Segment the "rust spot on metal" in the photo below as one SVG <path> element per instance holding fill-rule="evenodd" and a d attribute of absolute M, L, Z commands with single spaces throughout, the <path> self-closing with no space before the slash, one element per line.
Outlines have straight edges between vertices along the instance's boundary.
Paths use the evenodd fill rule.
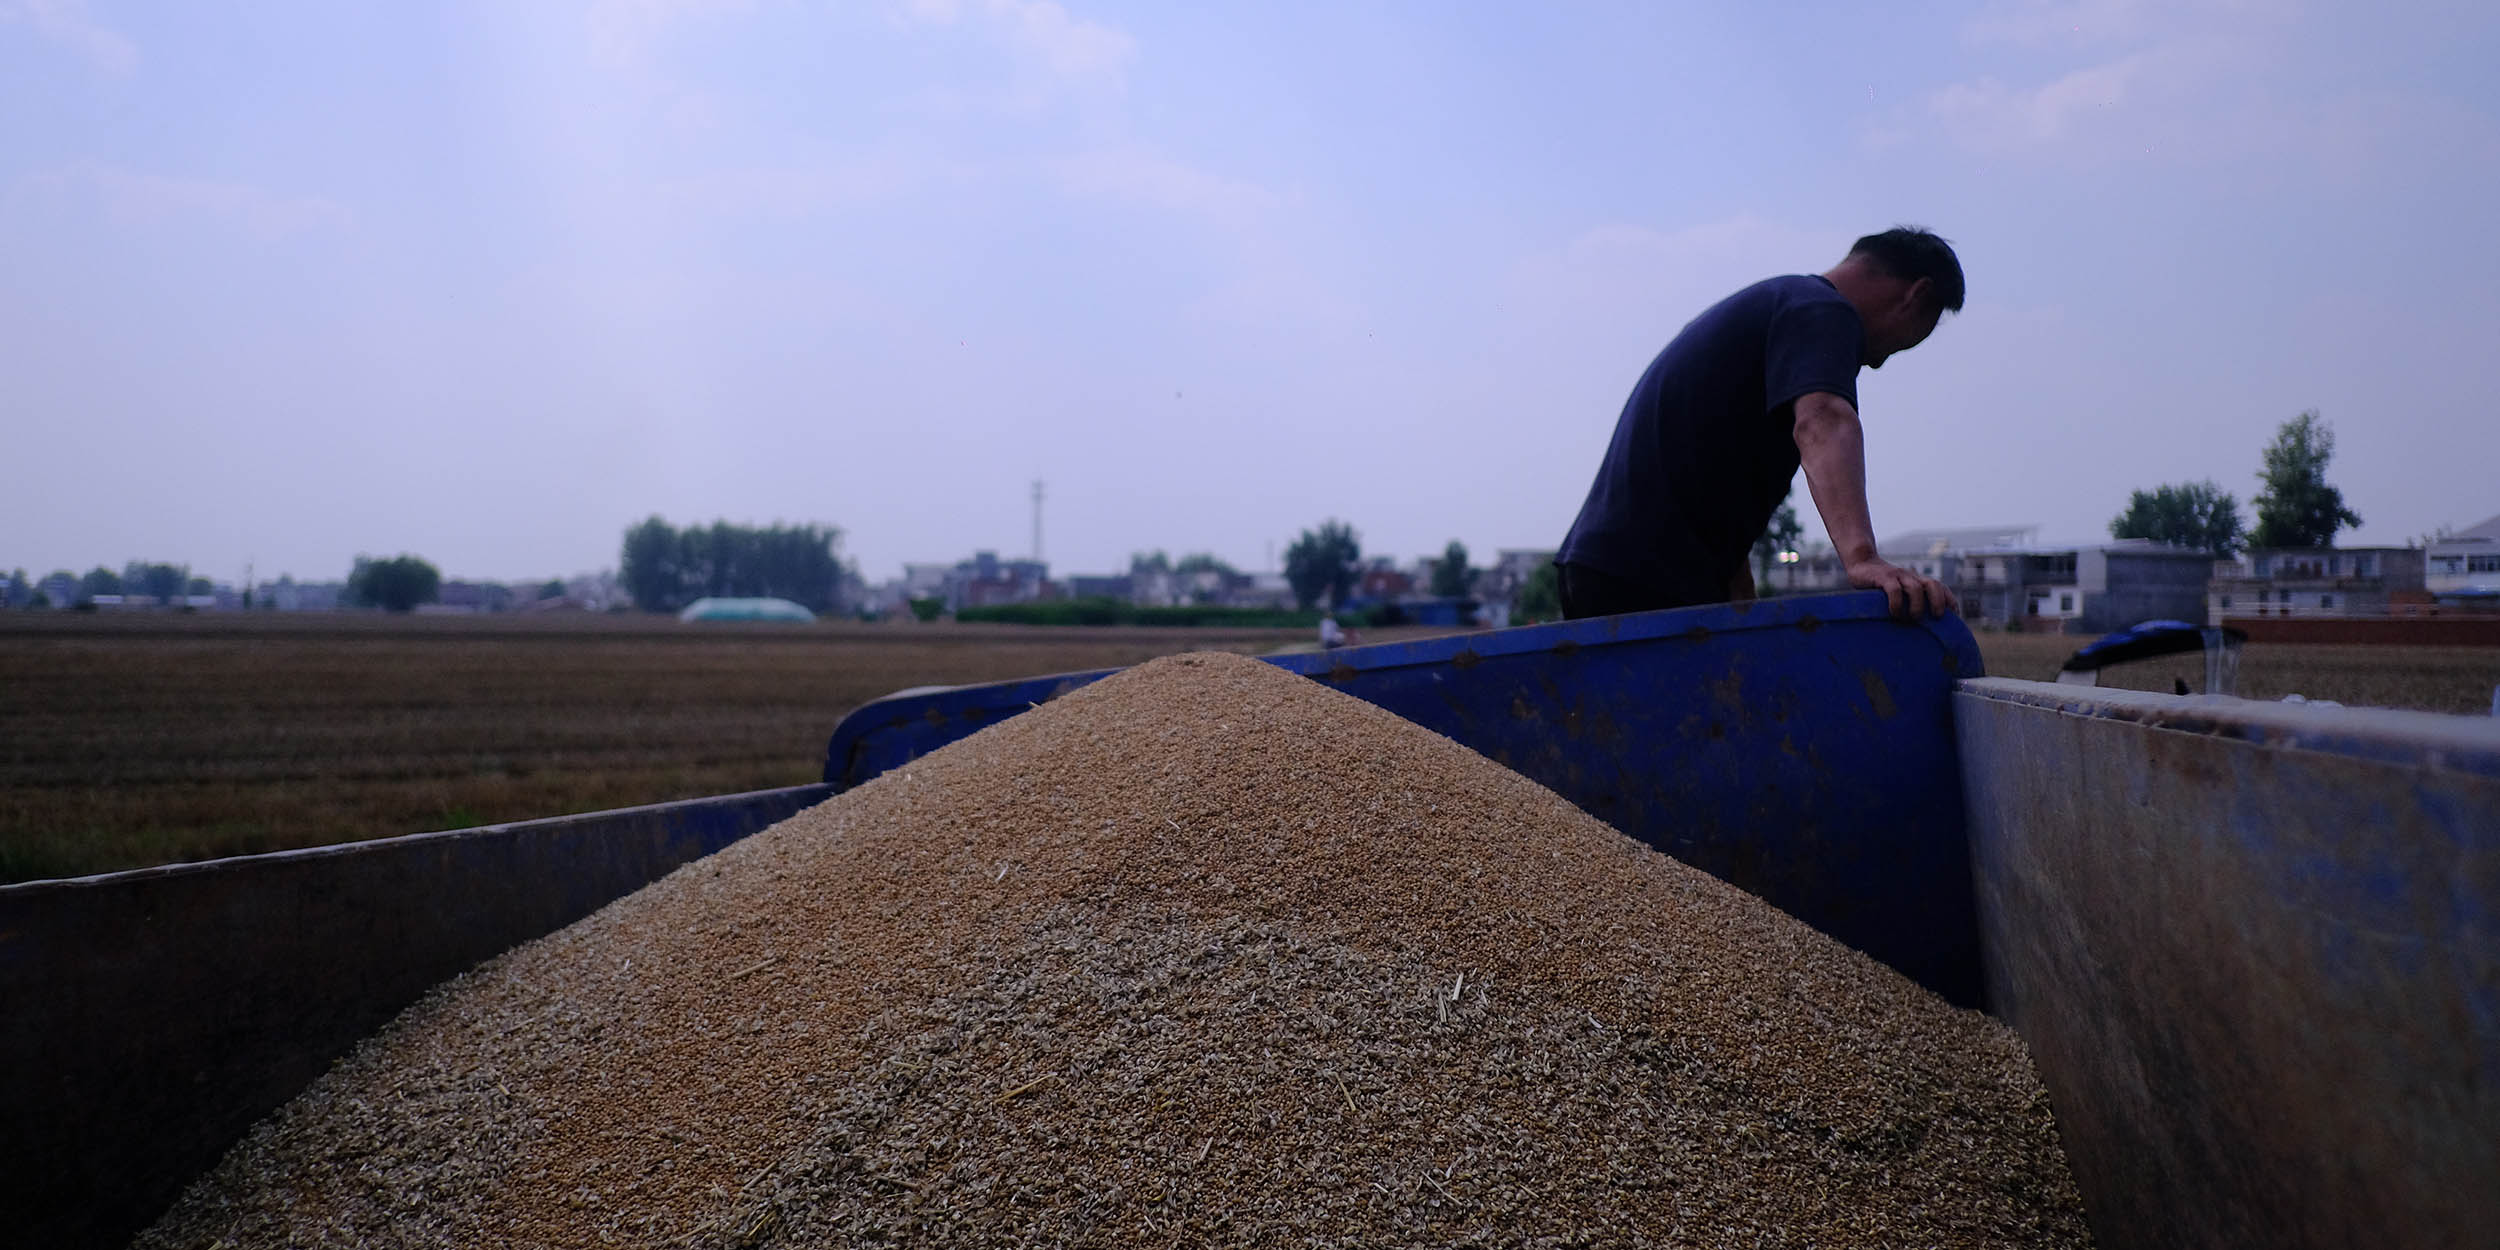
<path fill-rule="evenodd" d="M 1873 668 L 1861 668 L 1860 678 L 1871 705 L 1879 718 L 1889 719 L 1897 714 L 1898 708 L 1892 693 L 1882 675 Z"/>
<path fill-rule="evenodd" d="M 1581 644 L 1574 640 L 1566 638 L 1557 643 L 1552 649 L 1554 654 L 1564 656 L 1575 655 L 1581 648 Z"/>
<path fill-rule="evenodd" d="M 1357 675 L 1355 669 L 1351 666 L 1341 662 L 1332 666 L 1328 673 L 1328 679 L 1333 682 L 1341 683 L 1351 680 Z"/>
<path fill-rule="evenodd" d="M 1696 625 L 1683 632 L 1681 637 L 1689 641 L 1698 642 L 1707 641 L 1711 636 L 1711 632 L 1707 627 Z"/>
<path fill-rule="evenodd" d="M 930 725 L 942 727 L 945 723 L 945 716 L 933 702 L 925 711 L 923 717 Z"/>
<path fill-rule="evenodd" d="M 1453 665 L 1462 670 L 1471 669 L 1482 662 L 1482 656 L 1471 648 L 1463 648 L 1453 658 Z"/>
<path fill-rule="evenodd" d="M 1810 634 L 1817 631 L 1823 623 L 1817 617 L 1809 613 L 1800 615 L 1796 622 L 1796 628 L 1801 633 Z"/>

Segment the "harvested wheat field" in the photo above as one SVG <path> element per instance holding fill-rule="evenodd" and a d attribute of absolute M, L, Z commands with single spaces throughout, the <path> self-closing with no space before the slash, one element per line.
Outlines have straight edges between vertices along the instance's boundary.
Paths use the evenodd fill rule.
<path fill-rule="evenodd" d="M 738 844 L 440 988 L 256 1130 L 138 1243 L 144 1246 L 1552 1245 L 1839 1246 L 2079 1245 L 2089 1241 L 2044 1095 L 2016 1038 L 1734 889 L 1646 850 L 1533 784 L 1448 741 L 1317 683 L 1235 655 L 1197 654 L 1155 661 L 1010 720 Z"/>

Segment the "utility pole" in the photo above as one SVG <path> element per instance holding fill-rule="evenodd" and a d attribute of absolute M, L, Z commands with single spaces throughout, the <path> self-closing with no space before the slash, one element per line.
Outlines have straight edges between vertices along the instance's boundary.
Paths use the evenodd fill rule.
<path fill-rule="evenodd" d="M 1043 480 L 1035 479 L 1032 484 L 1032 501 L 1033 511 L 1032 530 L 1032 559 L 1037 565 L 1043 560 L 1042 515 L 1045 488 Z"/>

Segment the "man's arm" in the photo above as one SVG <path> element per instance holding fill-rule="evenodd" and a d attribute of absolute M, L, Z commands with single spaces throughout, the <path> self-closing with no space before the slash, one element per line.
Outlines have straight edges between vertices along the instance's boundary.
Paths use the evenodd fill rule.
<path fill-rule="evenodd" d="M 1731 580 L 1729 588 L 1729 602 L 1744 602 L 1756 598 L 1757 590 L 1750 564 L 1742 564 Z"/>
<path fill-rule="evenodd" d="M 1793 434 L 1817 509 L 1853 586 L 1883 590 L 1894 615 L 1938 615 L 1957 606 L 1953 594 L 1940 583 L 1884 561 L 1878 555 L 1866 498 L 1862 427 L 1853 404 L 1829 392 L 1813 392 L 1796 400 Z"/>

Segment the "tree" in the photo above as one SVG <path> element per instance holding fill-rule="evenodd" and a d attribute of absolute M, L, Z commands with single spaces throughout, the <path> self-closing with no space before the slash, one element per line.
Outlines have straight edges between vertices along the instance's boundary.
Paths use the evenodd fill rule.
<path fill-rule="evenodd" d="M 1794 549 L 1803 531 L 1792 501 L 1794 485 L 1769 521 L 1763 534 L 1757 538 L 1753 546 L 1753 553 L 1758 570 L 1757 583 L 1768 584 L 1772 566 L 1780 554 Z"/>
<path fill-rule="evenodd" d="M 1438 560 L 1434 562 L 1430 585 L 1431 595 L 1443 598 L 1464 598 L 1472 588 L 1472 577 L 1469 565 L 1469 554 L 1462 542 L 1452 539 Z"/>
<path fill-rule="evenodd" d="M 1562 615 L 1559 593 L 1559 568 L 1550 562 L 1538 566 L 1522 586 L 1514 606 L 1514 616 L 1535 621 L 1558 620 Z"/>
<path fill-rule="evenodd" d="M 2108 524 L 2113 538 L 2149 540 L 2204 550 L 2221 560 L 2234 556 L 2245 546 L 2246 532 L 2234 497 L 2210 480 L 2158 486 L 2154 491 L 2133 491 L 2127 509 Z"/>
<path fill-rule="evenodd" d="M 346 591 L 352 603 L 405 613 L 420 604 L 434 602 L 439 596 L 441 578 L 438 569 L 417 556 L 404 554 L 390 559 L 375 559 L 359 554 L 347 580 Z"/>
<path fill-rule="evenodd" d="M 1224 590 L 1232 585 L 1238 574 L 1231 565 L 1210 553 L 1200 552 L 1185 555 L 1171 567 L 1184 590 L 1194 602 L 1205 603 L 1219 601 Z M 1213 579 L 1213 585 L 1202 584 L 1209 574 Z"/>
<path fill-rule="evenodd" d="M 189 579 L 188 566 L 132 561 L 126 565 L 121 576 L 122 593 L 149 596 L 161 603 L 170 603 L 183 593 Z"/>
<path fill-rule="evenodd" d="M 833 526 L 776 524 L 766 529 L 720 521 L 679 530 L 655 515 L 625 531 L 619 577 L 637 606 L 646 611 L 673 611 L 698 597 L 777 597 L 789 599 L 820 612 L 837 608 L 851 571 L 839 553 L 841 531 Z"/>
<path fill-rule="evenodd" d="M 110 570 L 98 565 L 79 580 L 78 602 L 90 602 L 98 595 L 110 594 L 117 595 L 124 592 L 122 577 Z"/>
<path fill-rule="evenodd" d="M 1349 524 L 1331 518 L 1314 531 L 1305 529 L 1287 549 L 1284 556 L 1285 574 L 1300 607 L 1308 611 L 1325 595 L 1332 611 L 1342 606 L 1359 575 L 1360 547 L 1358 534 Z"/>
<path fill-rule="evenodd" d="M 677 536 L 672 526 L 656 515 L 628 528 L 624 535 L 619 579 L 638 608 L 650 612 L 671 611 L 683 606 L 682 589 L 676 568 Z"/>
<path fill-rule="evenodd" d="M 559 580 L 550 579 L 537 587 L 536 598 L 542 600 L 560 598 L 566 594 L 566 588 L 565 583 Z"/>
<path fill-rule="evenodd" d="M 2362 518 L 2345 506 L 2340 491 L 2325 482 L 2325 470 L 2333 452 L 2333 430 L 2314 409 L 2282 424 L 2273 443 L 2265 449 L 2260 479 L 2265 489 L 2253 500 L 2258 522 L 2251 543 L 2257 548 L 2321 548 L 2331 546 L 2337 529 L 2362 524 Z"/>

